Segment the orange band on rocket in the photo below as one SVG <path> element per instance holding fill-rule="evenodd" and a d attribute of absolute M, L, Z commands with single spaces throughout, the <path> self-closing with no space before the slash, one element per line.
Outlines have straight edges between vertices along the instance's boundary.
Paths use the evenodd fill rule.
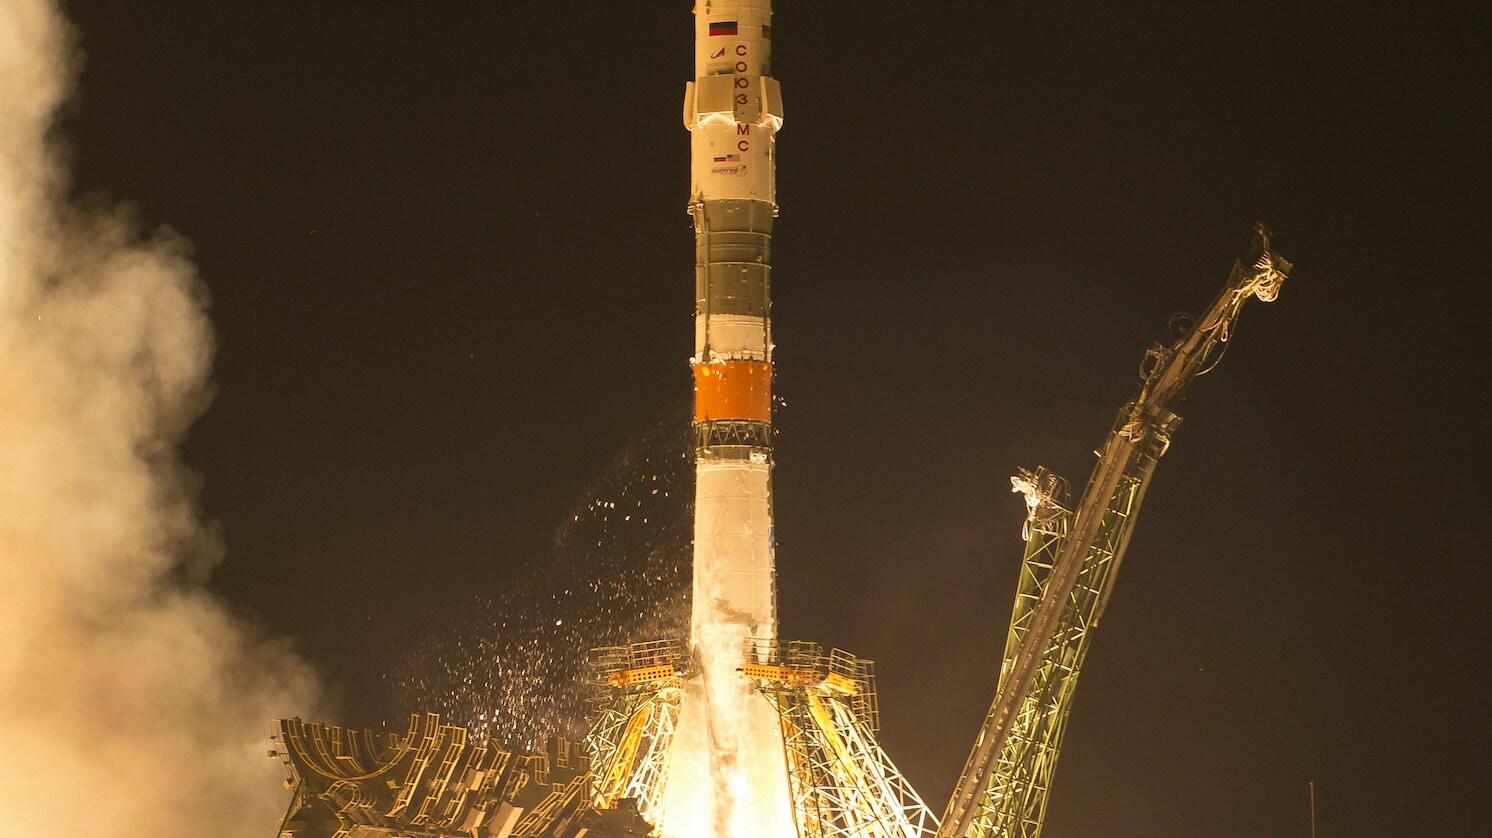
<path fill-rule="evenodd" d="M 695 381 L 695 421 L 736 419 L 770 422 L 770 381 L 773 367 L 770 363 L 755 361 L 726 361 L 693 366 Z"/>

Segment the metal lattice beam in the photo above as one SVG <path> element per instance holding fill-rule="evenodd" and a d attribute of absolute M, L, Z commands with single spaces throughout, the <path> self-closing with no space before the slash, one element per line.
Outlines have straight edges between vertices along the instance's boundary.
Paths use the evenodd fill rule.
<path fill-rule="evenodd" d="M 1080 668 L 1106 604 L 1156 461 L 1163 455 L 1180 420 L 1170 409 L 1194 379 L 1212 369 L 1221 357 L 1243 305 L 1250 297 L 1273 301 L 1292 265 L 1271 251 L 1267 230 L 1258 226 L 1254 260 L 1236 263 L 1220 295 L 1180 338 L 1168 345 L 1158 344 L 1145 355 L 1141 393 L 1122 410 L 1104 446 L 1093 475 L 1073 514 L 1057 498 L 1057 482 L 1043 472 L 1018 474 L 1014 487 L 1027 495 L 1030 512 L 1025 532 L 1028 542 L 997 692 L 943 819 L 940 838 L 1036 838 L 1040 830 Z"/>
<path fill-rule="evenodd" d="M 760 688 L 779 713 L 794 817 L 800 838 L 929 838 L 936 832 L 936 819 L 874 738 L 875 702 L 869 663 L 836 649 L 826 660 L 816 644 L 795 643 L 766 652 L 771 663 L 757 670 L 765 677 L 757 678 Z"/>

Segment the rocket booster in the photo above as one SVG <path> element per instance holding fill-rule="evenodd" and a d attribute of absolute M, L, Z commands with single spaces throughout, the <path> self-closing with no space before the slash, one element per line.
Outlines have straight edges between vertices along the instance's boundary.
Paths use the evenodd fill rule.
<path fill-rule="evenodd" d="M 775 573 L 771 507 L 771 415 L 772 343 L 770 323 L 770 243 L 777 207 L 775 193 L 775 137 L 783 122 L 780 87 L 771 74 L 771 0 L 698 0 L 695 9 L 695 79 L 686 85 L 683 118 L 691 134 L 691 212 L 696 236 L 695 347 L 691 361 L 695 386 L 696 488 L 693 621 L 696 638 L 703 624 L 735 626 L 741 637 L 773 638 L 776 633 Z"/>

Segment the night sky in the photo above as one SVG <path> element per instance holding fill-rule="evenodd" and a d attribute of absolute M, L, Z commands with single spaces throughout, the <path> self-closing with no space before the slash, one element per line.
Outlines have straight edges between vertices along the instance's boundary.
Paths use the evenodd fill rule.
<path fill-rule="evenodd" d="M 1022 505 L 1006 480 L 1018 466 L 1047 465 L 1081 487 L 1115 411 L 1135 390 L 1138 361 L 1173 313 L 1205 306 L 1262 218 L 1296 268 L 1277 303 L 1247 305 L 1231 352 L 1178 409 L 1185 421 L 1160 466 L 1079 689 L 1047 823 L 1052 838 L 1309 835 L 1307 782 L 1316 782 L 1320 836 L 1482 835 L 1489 770 L 1486 334 L 1488 13 L 1482 3 L 818 3 L 778 0 L 774 69 L 785 90 L 774 279 L 779 408 L 775 502 L 782 635 L 843 647 L 877 662 L 885 748 L 940 813 L 994 691 L 1019 560 Z M 289 638 L 341 692 L 341 723 L 375 725 L 405 716 L 387 674 L 475 600 L 544 578 L 556 528 L 627 442 L 678 415 L 689 397 L 693 274 L 682 91 L 693 69 L 690 2 L 198 2 L 71 0 L 87 62 L 62 130 L 74 157 L 77 190 L 135 200 L 147 225 L 169 224 L 193 241 L 219 340 L 215 400 L 185 449 L 229 550 L 211 585 L 263 633 Z"/>

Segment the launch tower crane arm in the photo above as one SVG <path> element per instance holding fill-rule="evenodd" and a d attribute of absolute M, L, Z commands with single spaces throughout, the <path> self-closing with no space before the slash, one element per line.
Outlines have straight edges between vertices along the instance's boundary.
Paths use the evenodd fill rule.
<path fill-rule="evenodd" d="M 1169 345 L 1158 344 L 1146 354 L 1141 392 L 1120 411 L 1087 487 L 1073 511 L 1068 511 L 1062 481 L 1041 470 L 1013 478 L 1014 490 L 1026 493 L 1029 513 L 1025 534 L 1027 546 L 997 692 L 941 822 L 938 838 L 1036 838 L 1040 831 L 1048 794 L 1079 670 L 1109 595 L 1156 461 L 1163 455 L 1180 420 L 1171 410 L 1192 380 L 1210 370 L 1221 357 L 1244 303 L 1251 297 L 1272 302 L 1292 265 L 1271 249 L 1268 230 L 1258 224 L 1250 258 L 1236 262 L 1220 295 L 1183 335 Z"/>
<path fill-rule="evenodd" d="M 1144 373 L 1144 385 L 1131 406 L 1136 412 L 1168 410 L 1192 380 L 1210 370 L 1217 362 L 1247 299 L 1254 296 L 1265 302 L 1275 301 L 1292 265 L 1271 249 L 1269 232 L 1263 224 L 1257 224 L 1251 251 L 1252 260 L 1236 262 L 1222 291 L 1205 312 L 1185 334 L 1168 347 L 1158 345 L 1147 353 L 1148 370 Z"/>

